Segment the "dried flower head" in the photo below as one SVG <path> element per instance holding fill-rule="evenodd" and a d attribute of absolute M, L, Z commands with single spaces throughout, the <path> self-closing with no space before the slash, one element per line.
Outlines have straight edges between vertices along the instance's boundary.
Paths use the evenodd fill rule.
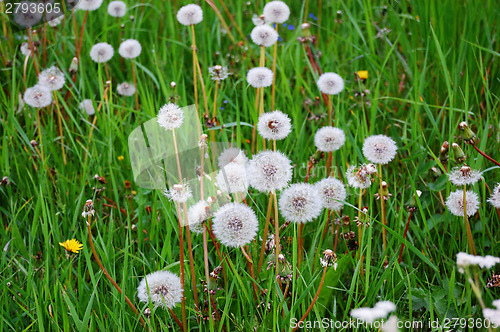
<path fill-rule="evenodd" d="M 181 281 L 179 277 L 170 271 L 156 271 L 156 272 L 146 275 L 141 281 L 137 289 L 138 297 L 141 302 L 148 303 L 150 298 L 155 307 L 173 308 L 175 304 L 181 301 L 183 295 L 183 291 Z"/>
<path fill-rule="evenodd" d="M 336 95 L 340 93 L 344 88 L 344 82 L 341 76 L 337 74 L 332 72 L 328 72 L 321 75 L 317 82 L 318 87 L 322 93 L 329 95 Z"/>
<path fill-rule="evenodd" d="M 451 213 L 454 215 L 462 217 L 464 216 L 464 205 L 463 200 L 464 196 L 462 190 L 456 190 L 458 191 L 451 192 L 446 201 L 446 205 Z M 467 216 L 471 216 L 476 213 L 480 205 L 478 196 L 475 192 L 471 191 L 466 191 L 466 210 Z"/>
<path fill-rule="evenodd" d="M 216 177 L 217 184 L 222 191 L 230 193 L 241 192 L 246 192 L 248 188 L 248 183 L 245 168 L 238 165 L 234 163 L 230 163 L 225 166 L 221 168 Z"/>
<path fill-rule="evenodd" d="M 286 138 L 291 131 L 291 122 L 289 117 L 284 113 L 280 111 L 273 111 L 275 112 L 264 113 L 260 115 L 257 126 L 258 131 L 261 136 L 266 139 L 271 140 L 280 140 Z"/>
<path fill-rule="evenodd" d="M 203 231 L 202 223 L 210 217 L 210 207 L 208 203 L 204 200 L 200 200 L 195 204 L 191 206 L 188 210 L 188 220 L 190 229 L 196 233 L 201 234 Z"/>
<path fill-rule="evenodd" d="M 227 66 L 215 65 L 216 66 L 209 67 L 209 74 L 211 79 L 215 81 L 220 81 L 224 80 L 231 74 L 229 71 Z"/>
<path fill-rule="evenodd" d="M 221 168 L 231 163 L 234 163 L 241 167 L 245 167 L 247 163 L 248 159 L 243 151 L 237 148 L 231 147 L 232 148 L 227 148 L 219 155 L 218 160 L 218 166 Z"/>
<path fill-rule="evenodd" d="M 27 42 L 23 42 L 21 45 L 20 50 L 22 55 L 25 56 L 31 56 L 31 50 L 29 44 Z"/>
<path fill-rule="evenodd" d="M 174 202 L 183 203 L 187 202 L 188 199 L 192 197 L 192 193 L 190 187 L 186 184 L 175 184 L 169 189 L 164 190 L 164 195 Z"/>
<path fill-rule="evenodd" d="M 124 83 L 120 83 L 117 87 L 117 93 L 120 95 L 127 96 L 131 96 L 135 94 L 136 90 L 135 84 L 127 82 L 122 82 Z"/>
<path fill-rule="evenodd" d="M 340 210 L 343 206 L 347 195 L 345 187 L 343 183 L 339 180 L 332 177 L 328 177 L 320 181 L 315 184 L 316 189 L 322 198 L 323 204 L 324 207 L 334 211 Z"/>
<path fill-rule="evenodd" d="M 111 1 L 108 6 L 107 11 L 108 9 L 108 14 L 114 17 L 123 17 L 126 13 L 126 4 L 122 1 Z"/>
<path fill-rule="evenodd" d="M 80 0 L 77 5 L 76 8 L 81 10 L 88 11 L 93 11 L 99 9 L 102 4 L 103 0 Z"/>
<path fill-rule="evenodd" d="M 93 201 L 89 199 L 89 200 L 86 201 L 84 207 L 83 206 L 82 217 L 85 218 L 86 218 L 90 216 L 94 216 L 95 214 L 94 206 L 93 205 Z"/>
<path fill-rule="evenodd" d="M 278 34 L 275 29 L 268 25 L 257 25 L 252 31 L 250 36 L 252 40 L 255 44 L 260 46 L 267 47 L 274 45 L 278 39 Z"/>
<path fill-rule="evenodd" d="M 276 23 L 281 24 L 288 20 L 290 14 L 290 10 L 288 6 L 282 1 L 271 1 L 264 6 L 263 13 L 266 21 L 270 23 Z"/>
<path fill-rule="evenodd" d="M 84 99 L 79 105 L 80 110 L 84 110 L 85 111 L 87 115 L 94 115 L 95 113 L 95 111 L 92 100 L 88 99 Z"/>
<path fill-rule="evenodd" d="M 456 257 L 457 259 L 457 266 L 460 273 L 464 273 L 467 267 L 476 265 L 482 268 L 490 269 L 491 268 L 500 262 L 500 258 L 489 255 L 485 256 L 477 256 L 468 254 L 464 252 L 459 252 Z"/>
<path fill-rule="evenodd" d="M 110 44 L 103 42 L 93 45 L 90 51 L 90 56 L 93 61 L 99 63 L 104 63 L 108 61 L 112 58 L 114 54 L 114 50 L 112 46 Z"/>
<path fill-rule="evenodd" d="M 450 172 L 448 174 L 449 179 L 455 186 L 471 185 L 477 182 L 481 177 L 481 172 L 476 170 L 472 170 L 469 166 L 464 165 L 464 166 L 455 168 Z"/>
<path fill-rule="evenodd" d="M 489 203 L 496 208 L 500 209 L 500 183 L 497 183 L 497 184 L 494 188 L 492 193 L 489 199 L 488 200 Z"/>
<path fill-rule="evenodd" d="M 366 322 L 371 324 L 378 319 L 387 317 L 388 314 L 396 310 L 395 304 L 390 301 L 383 301 L 378 303 L 372 308 L 364 307 L 351 310 L 351 315 L 352 317 Z"/>
<path fill-rule="evenodd" d="M 258 228 L 258 220 L 253 210 L 245 204 L 237 203 L 228 203 L 221 207 L 215 214 L 213 220 L 213 233 L 222 244 L 231 247 L 239 247 L 247 244 L 255 238 Z"/>
<path fill-rule="evenodd" d="M 323 202 L 321 197 L 316 189 L 313 185 L 306 183 L 299 183 L 295 184 L 292 184 L 281 193 L 279 201 L 279 207 L 282 214 L 288 220 L 297 223 L 304 223 L 309 222 L 318 217 L 322 210 L 323 206 Z"/>
<path fill-rule="evenodd" d="M 203 19 L 203 12 L 200 6 L 199 6 L 195 4 L 188 4 L 188 5 L 181 7 L 177 13 L 177 20 L 183 25 L 189 26 L 190 25 L 194 25 L 200 23 Z"/>
<path fill-rule="evenodd" d="M 141 45 L 137 40 L 133 39 L 129 39 L 124 41 L 120 44 L 118 52 L 124 58 L 132 59 L 138 57 L 141 53 L 142 49 Z"/>
<path fill-rule="evenodd" d="M 252 160 L 248 163 L 247 174 L 249 185 L 262 192 L 268 192 L 276 190 L 280 190 L 288 184 L 292 176 L 292 169 L 290 160 L 282 153 L 277 151 L 262 151 L 253 156 Z"/>
<path fill-rule="evenodd" d="M 320 151 L 327 152 L 332 152 L 337 150 L 341 148 L 345 142 L 346 138 L 343 130 L 341 129 L 329 126 L 325 126 L 318 130 L 315 135 L 314 140 L 316 146 Z"/>
<path fill-rule="evenodd" d="M 42 108 L 48 106 L 52 103 L 52 95 L 50 90 L 43 86 L 38 84 L 26 90 L 23 97 L 24 101 L 30 106 L 37 108 Z"/>
<path fill-rule="evenodd" d="M 183 122 L 184 116 L 183 110 L 177 105 L 173 103 L 168 103 L 161 107 L 158 114 L 157 119 L 158 124 L 162 127 L 168 130 L 172 130 L 181 126 Z"/>
<path fill-rule="evenodd" d="M 386 164 L 393 160 L 396 154 L 397 148 L 396 144 L 393 139 L 387 136 L 383 135 L 374 135 L 365 139 L 364 145 L 362 150 L 364 155 L 370 162 L 375 163 L 382 164 Z"/>
<path fill-rule="evenodd" d="M 250 69 L 247 74 L 247 81 L 252 87 L 256 88 L 267 87 L 271 85 L 273 80 L 273 72 L 269 69 L 265 67 L 257 67 Z"/>
<path fill-rule="evenodd" d="M 368 188 L 371 184 L 371 175 L 376 172 L 376 168 L 372 163 L 367 165 L 363 165 L 359 166 L 351 165 L 346 172 L 346 176 L 348 181 L 348 184 L 352 187 L 362 189 Z"/>
<path fill-rule="evenodd" d="M 51 91 L 57 90 L 61 89 L 64 85 L 65 79 L 64 75 L 59 68 L 53 66 L 46 69 L 41 72 L 38 77 L 39 81 L 39 85 L 44 87 Z"/>
<path fill-rule="evenodd" d="M 59 245 L 69 252 L 73 253 L 77 253 L 83 248 L 83 244 L 82 244 L 78 241 L 75 239 L 70 239 L 72 240 L 67 240 L 61 243 L 60 241 L 59 244 Z"/>
<path fill-rule="evenodd" d="M 324 257 L 320 258 L 321 265 L 324 267 L 330 266 L 334 266 L 335 271 L 337 267 L 337 255 L 332 250 L 328 249 L 327 249 L 323 252 L 323 256 Z"/>

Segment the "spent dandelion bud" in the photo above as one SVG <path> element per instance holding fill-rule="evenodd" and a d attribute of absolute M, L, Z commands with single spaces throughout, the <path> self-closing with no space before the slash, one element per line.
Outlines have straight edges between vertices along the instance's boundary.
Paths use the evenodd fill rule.
<path fill-rule="evenodd" d="M 41 72 L 38 77 L 40 85 L 46 88 L 51 91 L 57 90 L 61 89 L 64 85 L 65 79 L 64 75 L 60 69 L 54 66 L 46 69 Z"/>
<path fill-rule="evenodd" d="M 460 146 L 456 143 L 454 143 L 452 144 L 452 148 L 454 155 L 455 159 L 458 163 L 462 163 L 465 162 L 466 158 L 465 154 L 464 153 Z"/>
<path fill-rule="evenodd" d="M 409 202 L 408 203 L 408 207 L 410 208 L 414 208 L 418 206 L 417 199 L 418 198 L 421 196 L 422 192 L 420 190 L 416 190 L 416 193 L 412 195 Z"/>
<path fill-rule="evenodd" d="M 315 164 L 319 162 L 323 157 L 323 153 L 322 151 L 318 149 L 309 159 L 311 163 Z"/>
<path fill-rule="evenodd" d="M 170 84 L 170 85 L 172 89 L 176 87 L 176 82 L 172 81 Z"/>
<path fill-rule="evenodd" d="M 345 187 L 343 183 L 339 180 L 332 177 L 328 177 L 318 182 L 314 185 L 316 189 L 322 198 L 323 203 L 323 207 L 327 208 L 334 211 L 339 211 L 343 206 L 347 195 Z"/>
<path fill-rule="evenodd" d="M 386 164 L 393 160 L 396 154 L 397 150 L 396 144 L 393 139 L 387 136 L 383 135 L 372 135 L 374 136 L 367 137 L 364 142 L 362 151 L 364 156 L 371 162 L 381 164 Z"/>
<path fill-rule="evenodd" d="M 94 216 L 95 212 L 93 204 L 93 201 L 89 199 L 89 200 L 86 201 L 84 206 L 83 209 L 82 216 L 83 218 L 87 218 L 89 216 Z"/>
<path fill-rule="evenodd" d="M 497 183 L 493 190 L 489 199 L 488 200 L 489 203 L 494 207 L 498 209 L 500 209 L 500 183 Z"/>
<path fill-rule="evenodd" d="M 287 186 L 292 176 L 292 169 L 290 160 L 282 153 L 278 151 L 262 151 L 253 156 L 252 160 L 248 162 L 247 175 L 250 186 L 262 192 L 270 192 L 276 190 L 280 190 Z"/>
<path fill-rule="evenodd" d="M 22 55 L 26 57 L 27 56 L 31 56 L 31 50 L 29 44 L 27 42 L 23 42 L 21 45 L 20 50 Z"/>
<path fill-rule="evenodd" d="M 267 3 L 264 7 L 263 11 L 263 15 L 265 18 L 266 22 L 272 23 L 276 23 L 281 24 L 287 21 L 290 15 L 290 10 L 286 3 L 282 1 L 272 1 Z"/>
<path fill-rule="evenodd" d="M 51 105 L 52 101 L 52 95 L 50 90 L 45 87 L 41 85 L 37 84 L 37 85 L 27 89 L 26 90 L 23 97 L 25 103 L 32 107 L 38 108 L 42 108 Z"/>
<path fill-rule="evenodd" d="M 278 205 L 282 214 L 288 220 L 297 223 L 306 223 L 311 221 L 319 216 L 323 207 L 323 201 L 321 196 L 313 185 L 306 183 L 298 183 L 296 184 L 292 184 L 281 193 Z"/>
<path fill-rule="evenodd" d="M 439 159 L 443 164 L 447 163 L 448 159 L 449 146 L 449 142 L 448 141 L 444 141 L 440 149 L 439 155 Z"/>
<path fill-rule="evenodd" d="M 258 220 L 253 210 L 245 204 L 237 203 L 228 203 L 223 206 L 214 214 L 213 223 L 213 233 L 222 244 L 229 247 L 239 247 L 247 244 L 255 238 L 258 228 Z"/>
<path fill-rule="evenodd" d="M 472 170 L 469 166 L 465 165 L 464 166 L 455 168 L 450 172 L 448 174 L 449 179 L 455 186 L 471 185 L 475 184 L 481 177 L 481 172 L 476 170 Z"/>
<path fill-rule="evenodd" d="M 198 147 L 202 150 L 208 149 L 208 143 L 207 145 L 208 135 L 206 134 L 202 134 L 199 139 L 198 143 Z"/>
<path fill-rule="evenodd" d="M 329 126 L 325 126 L 318 130 L 315 135 L 314 140 L 315 145 L 320 151 L 327 152 L 331 152 L 335 151 L 339 149 L 344 145 L 346 138 L 343 130 L 341 129 Z"/>
<path fill-rule="evenodd" d="M 177 13 L 177 20 L 183 25 L 187 26 L 194 25 L 200 23 L 203 19 L 203 12 L 200 6 L 199 6 L 195 4 L 188 4 L 188 5 L 181 7 Z"/>
<path fill-rule="evenodd" d="M 126 4 L 122 1 L 111 1 L 108 6 L 107 10 L 109 15 L 115 17 L 123 17 L 126 13 Z"/>
<path fill-rule="evenodd" d="M 181 301 L 183 294 L 182 284 L 180 278 L 175 274 L 169 271 L 157 271 L 145 276 L 141 281 L 137 289 L 138 297 L 141 302 L 147 303 L 151 300 L 155 307 L 172 308 L 179 302 Z"/>
<path fill-rule="evenodd" d="M 476 134 L 473 132 L 465 121 L 464 121 L 460 123 L 458 127 L 463 133 L 463 138 L 465 143 L 468 144 L 475 144 L 476 142 Z"/>
<path fill-rule="evenodd" d="M 71 62 L 69 69 L 70 74 L 71 73 L 73 73 L 77 72 L 78 68 L 78 66 L 79 62 L 77 57 L 74 57 Z"/>
<path fill-rule="evenodd" d="M 257 67 L 250 69 L 247 74 L 247 81 L 252 87 L 256 88 L 267 87 L 271 85 L 273 80 L 273 72 L 269 69 L 265 67 Z"/>
<path fill-rule="evenodd" d="M 123 58 L 132 59 L 138 57 L 141 53 L 142 49 L 141 45 L 137 40 L 133 39 L 129 39 L 124 41 L 120 44 L 118 52 Z"/>
<path fill-rule="evenodd" d="M 252 31 L 250 36 L 252 40 L 255 44 L 260 46 L 267 47 L 274 45 L 278 39 L 278 34 L 275 29 L 268 25 L 259 25 L 254 27 Z"/>
<path fill-rule="evenodd" d="M 79 105 L 79 109 L 85 111 L 87 115 L 94 115 L 95 113 L 95 111 L 92 100 L 88 99 L 84 99 Z"/>
<path fill-rule="evenodd" d="M 287 137 L 291 130 L 291 122 L 289 117 L 284 113 L 280 111 L 272 111 L 274 112 L 265 113 L 261 114 L 258 121 L 257 128 L 260 135 L 264 138 L 270 140 L 281 140 Z"/>
<path fill-rule="evenodd" d="M 157 117 L 157 121 L 159 125 L 167 130 L 172 130 L 178 128 L 182 125 L 184 117 L 183 110 L 177 105 L 173 103 L 168 103 L 163 106 L 160 109 Z"/>
<path fill-rule="evenodd" d="M 103 42 L 93 45 L 89 53 L 92 60 L 97 63 L 104 63 L 110 60 L 113 56 L 114 54 L 114 50 L 113 48 L 110 44 Z"/>
<path fill-rule="evenodd" d="M 323 256 L 320 260 L 322 267 L 333 266 L 336 271 L 337 267 L 337 255 L 332 250 L 328 249 L 326 249 L 323 253 Z"/>
<path fill-rule="evenodd" d="M 456 216 L 463 217 L 464 215 L 464 204 L 463 200 L 464 196 L 462 190 L 457 190 L 450 193 L 446 201 L 446 205 L 451 213 Z M 471 216 L 475 214 L 478 209 L 480 204 L 478 196 L 475 192 L 471 191 L 466 191 L 466 197 L 465 201 L 467 216 Z"/>
<path fill-rule="evenodd" d="M 317 85 L 321 92 L 328 95 L 336 95 L 340 93 L 344 88 L 344 81 L 341 76 L 336 73 L 329 72 L 321 75 L 317 81 Z"/>
<path fill-rule="evenodd" d="M 135 84 L 127 82 L 123 82 L 123 83 L 118 84 L 117 88 L 117 92 L 119 95 L 126 96 L 131 96 L 135 94 L 136 90 Z"/>

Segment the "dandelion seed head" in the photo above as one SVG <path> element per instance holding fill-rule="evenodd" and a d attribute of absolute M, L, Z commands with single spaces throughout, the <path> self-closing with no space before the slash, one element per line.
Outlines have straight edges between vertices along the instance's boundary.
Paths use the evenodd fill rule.
<path fill-rule="evenodd" d="M 215 65 L 216 66 L 209 67 L 209 74 L 212 80 L 216 81 L 220 81 L 224 80 L 231 74 L 229 71 L 227 66 Z"/>
<path fill-rule="evenodd" d="M 159 125 L 167 130 L 172 130 L 181 126 L 183 122 L 184 116 L 183 110 L 177 105 L 173 103 L 168 103 L 163 106 L 160 109 L 157 117 L 157 121 Z"/>
<path fill-rule="evenodd" d="M 122 1 L 111 1 L 108 6 L 107 11 L 108 9 L 108 14 L 114 17 L 123 17 L 126 13 L 126 4 Z"/>
<path fill-rule="evenodd" d="M 259 25 L 254 27 L 252 31 L 250 36 L 253 42 L 257 45 L 267 47 L 274 45 L 278 39 L 278 34 L 275 29 L 268 25 Z"/>
<path fill-rule="evenodd" d="M 30 88 L 26 89 L 23 98 L 26 104 L 33 107 L 38 108 L 42 108 L 48 106 L 52 103 L 52 95 L 50 90 L 43 86 L 38 84 Z"/>
<path fill-rule="evenodd" d="M 253 156 L 253 157 L 248 164 L 247 171 L 247 175 L 250 186 L 262 192 L 269 192 L 275 190 L 280 190 L 288 184 L 292 176 L 292 169 L 290 160 L 282 153 L 278 151 L 262 151 Z"/>
<path fill-rule="evenodd" d="M 500 258 L 489 255 L 485 256 L 477 256 L 465 253 L 466 252 L 459 252 L 456 257 L 457 261 L 457 266 L 460 273 L 464 273 L 465 271 L 464 269 L 468 267 L 477 265 L 481 268 L 489 269 L 496 265 L 496 264 L 500 263 Z"/>
<path fill-rule="evenodd" d="M 20 26 L 25 28 L 33 26 L 40 22 L 43 16 L 43 11 L 33 10 L 26 10 L 28 11 L 21 10 L 14 11 L 13 21 Z M 29 8 L 32 2 L 24 0 L 20 2 L 19 8 Z"/>
<path fill-rule="evenodd" d="M 450 193 L 446 201 L 446 205 L 451 213 L 456 216 L 463 217 L 464 215 L 463 190 L 457 190 Z M 466 191 L 466 212 L 469 217 L 476 213 L 480 205 L 478 196 L 475 192 L 471 191 Z"/>
<path fill-rule="evenodd" d="M 203 12 L 200 6 L 199 6 L 195 4 L 189 4 L 180 8 L 177 14 L 177 19 L 181 24 L 186 26 L 193 25 L 200 23 L 203 19 Z"/>
<path fill-rule="evenodd" d="M 318 87 L 323 94 L 332 95 L 336 95 L 340 93 L 344 88 L 344 81 L 341 76 L 337 74 L 332 72 L 328 72 L 321 75 L 317 82 Z"/>
<path fill-rule="evenodd" d="M 264 17 L 267 22 L 281 24 L 287 21 L 290 15 L 290 10 L 286 3 L 282 1 L 272 1 L 267 3 L 264 7 L 263 12 Z"/>
<path fill-rule="evenodd" d="M 92 100 L 88 99 L 84 99 L 79 105 L 79 109 L 85 111 L 87 115 L 94 115 L 95 113 L 95 111 Z"/>
<path fill-rule="evenodd" d="M 216 177 L 216 181 L 220 189 L 221 190 L 228 193 L 242 192 L 246 192 L 248 188 L 248 182 L 245 168 L 235 163 L 229 163 L 221 169 L 218 173 Z"/>
<path fill-rule="evenodd" d="M 253 210 L 245 204 L 237 203 L 228 203 L 223 206 L 215 213 L 212 226 L 214 234 L 221 243 L 229 247 L 239 247 L 247 244 L 255 238 L 258 228 L 258 220 Z"/>
<path fill-rule="evenodd" d="M 348 181 L 349 186 L 360 189 L 364 189 L 369 187 L 372 183 L 371 179 L 371 175 L 372 167 L 367 165 L 363 165 L 358 167 L 354 165 L 351 165 L 346 172 L 346 176 Z M 373 164 L 368 164 L 371 165 Z"/>
<path fill-rule="evenodd" d="M 181 301 L 183 292 L 181 281 L 179 277 L 170 271 L 157 271 L 145 276 L 141 281 L 137 289 L 138 297 L 141 302 L 148 303 L 150 298 L 155 307 L 172 308 L 179 302 Z"/>
<path fill-rule="evenodd" d="M 452 171 L 448 173 L 449 180 L 456 186 L 471 185 L 477 182 L 481 177 L 481 172 L 476 170 L 472 170 L 469 166 L 463 166 L 461 167 L 455 167 Z"/>
<path fill-rule="evenodd" d="M 86 11 L 93 11 L 99 9 L 102 4 L 103 0 L 79 0 L 78 5 L 75 7 L 78 9 Z"/>
<path fill-rule="evenodd" d="M 221 168 L 231 163 L 234 163 L 241 167 L 245 167 L 247 163 L 248 159 L 243 151 L 237 148 L 232 147 L 226 149 L 219 155 L 218 162 L 218 166 Z"/>
<path fill-rule="evenodd" d="M 60 69 L 54 66 L 46 69 L 39 73 L 38 80 L 39 78 L 39 84 L 44 87 L 51 91 L 57 90 L 61 89 L 64 85 L 65 79 L 64 75 Z"/>
<path fill-rule="evenodd" d="M 21 45 L 20 50 L 22 55 L 25 56 L 31 56 L 31 50 L 29 44 L 27 42 L 23 42 Z"/>
<path fill-rule="evenodd" d="M 492 325 L 495 324 L 496 326 L 500 326 L 500 299 L 496 299 L 492 303 L 494 307 L 495 305 L 496 309 L 492 309 L 488 308 L 483 309 L 483 314 L 484 318 L 488 320 Z"/>
<path fill-rule="evenodd" d="M 497 183 L 497 184 L 494 188 L 490 197 L 488 200 L 489 203 L 496 208 L 500 209 L 500 183 Z"/>
<path fill-rule="evenodd" d="M 287 137 L 291 130 L 291 122 L 289 117 L 284 113 L 280 111 L 273 111 L 275 112 L 264 113 L 260 115 L 257 126 L 258 131 L 261 136 L 266 139 L 271 140 L 281 140 Z"/>
<path fill-rule="evenodd" d="M 378 319 L 387 317 L 388 314 L 396 310 L 396 306 L 390 301 L 382 301 L 375 304 L 374 308 L 365 307 L 354 309 L 350 312 L 352 317 L 371 324 Z"/>
<path fill-rule="evenodd" d="M 382 164 L 386 164 L 393 160 L 396 154 L 397 150 L 396 144 L 393 139 L 387 136 L 383 135 L 374 135 L 365 139 L 364 144 L 362 150 L 364 155 L 370 162 L 375 163 Z"/>
<path fill-rule="evenodd" d="M 341 148 L 345 142 L 346 138 L 343 130 L 341 129 L 329 126 L 325 126 L 318 130 L 315 135 L 314 139 L 315 145 L 320 151 L 327 152 L 332 152 L 337 150 Z"/>
<path fill-rule="evenodd" d="M 118 52 L 123 58 L 132 59 L 138 57 L 141 53 L 142 49 L 141 45 L 137 40 L 133 39 L 127 39 L 120 44 Z"/>
<path fill-rule="evenodd" d="M 323 207 L 323 201 L 321 196 L 313 185 L 306 183 L 298 183 L 296 184 L 292 184 L 281 193 L 278 205 L 282 214 L 288 220 L 297 223 L 306 223 L 311 221 L 319 216 Z"/>
<path fill-rule="evenodd" d="M 122 82 L 124 83 L 120 83 L 117 87 L 117 92 L 119 95 L 126 96 L 131 96 L 135 94 L 136 90 L 135 85 L 132 83 L 126 82 Z"/>
<path fill-rule="evenodd" d="M 183 203 L 187 202 L 188 199 L 192 197 L 192 193 L 190 187 L 186 184 L 175 184 L 169 189 L 164 190 L 163 194 L 171 200 L 178 203 Z"/>
<path fill-rule="evenodd" d="M 265 67 L 256 67 L 251 69 L 250 69 L 247 74 L 247 81 L 251 86 L 255 88 L 266 87 L 270 86 L 272 84 L 273 76 L 273 72 L 269 69 Z"/>
<path fill-rule="evenodd" d="M 328 177 L 318 182 L 314 185 L 319 194 L 322 198 L 323 203 L 323 207 L 327 208 L 334 211 L 337 211 L 341 209 L 347 196 L 346 190 L 344 184 L 340 180 L 330 177 Z"/>
<path fill-rule="evenodd" d="M 90 56 L 93 61 L 97 63 L 104 63 L 108 61 L 112 58 L 114 54 L 114 50 L 112 46 L 110 44 L 103 42 L 93 45 L 90 51 Z"/>
<path fill-rule="evenodd" d="M 206 200 L 200 200 L 195 204 L 191 206 L 188 210 L 188 219 L 190 230 L 194 231 L 194 232 L 199 234 L 203 232 L 203 228 L 202 223 L 210 217 L 210 207 Z"/>
<path fill-rule="evenodd" d="M 62 21 L 64 17 L 63 15 L 60 15 L 60 13 L 51 12 L 46 14 L 46 19 L 49 26 L 54 27 L 58 26 Z"/>

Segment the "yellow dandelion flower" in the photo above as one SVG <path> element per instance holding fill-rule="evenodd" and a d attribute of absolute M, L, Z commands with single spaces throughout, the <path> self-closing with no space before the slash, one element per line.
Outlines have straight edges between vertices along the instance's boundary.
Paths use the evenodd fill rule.
<path fill-rule="evenodd" d="M 364 80 L 368 78 L 368 71 L 364 70 L 360 71 L 358 71 L 357 74 L 359 78 L 360 79 Z"/>
<path fill-rule="evenodd" d="M 59 245 L 65 248 L 68 252 L 77 253 L 83 248 L 83 246 L 79 241 L 75 239 L 70 239 L 72 240 L 66 240 L 66 241 L 62 243 L 60 241 Z"/>
<path fill-rule="evenodd" d="M 124 156 L 122 155 L 120 156 L 118 156 L 118 160 L 121 161 L 125 160 L 124 159 Z"/>

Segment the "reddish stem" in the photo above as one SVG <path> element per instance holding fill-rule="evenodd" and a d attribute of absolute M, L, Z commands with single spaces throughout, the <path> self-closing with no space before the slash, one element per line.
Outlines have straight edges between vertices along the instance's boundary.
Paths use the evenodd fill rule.
<path fill-rule="evenodd" d="M 403 239 L 406 239 L 407 234 L 411 217 L 412 215 L 413 210 L 410 210 L 409 214 L 405 228 L 404 232 Z M 404 248 L 404 243 L 402 243 L 399 255 L 398 262 L 399 263 L 401 263 L 402 259 L 403 252 Z"/>
<path fill-rule="evenodd" d="M 473 145 L 476 151 L 477 151 L 484 157 L 498 166 L 500 166 L 500 163 L 492 158 L 488 155 L 479 149 L 475 143 L 474 145 Z"/>

